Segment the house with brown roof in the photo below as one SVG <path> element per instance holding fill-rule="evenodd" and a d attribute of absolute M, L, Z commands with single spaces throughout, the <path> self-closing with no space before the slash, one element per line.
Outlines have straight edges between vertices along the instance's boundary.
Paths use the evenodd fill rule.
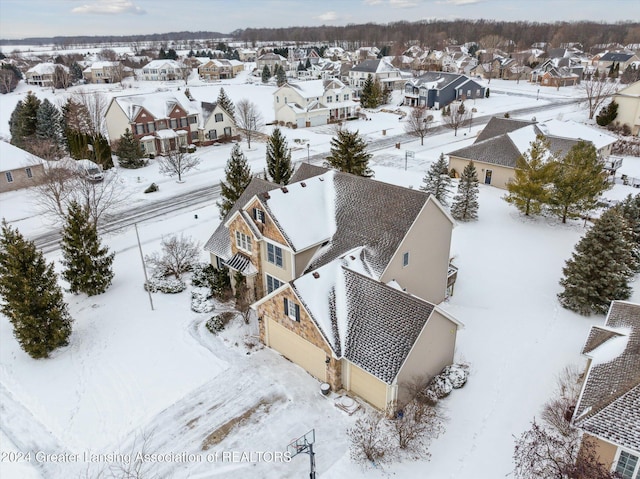
<path fill-rule="evenodd" d="M 299 167 L 290 184 L 280 187 L 255 178 L 205 245 L 214 266 L 229 268 L 231 277 L 241 274 L 257 302 L 253 306 L 259 317 L 260 336 L 263 342 L 298 364 L 322 382 L 329 382 L 334 389 L 346 388 L 382 409 L 392 402 L 406 400 L 410 382 L 417 379 L 426 381 L 454 359 L 455 336 L 459 323 L 435 306 L 444 300 L 455 272 L 448 263 L 453 219 L 433 197 L 421 191 L 404 188 L 353 175 L 304 164 Z M 387 331 L 386 342 L 379 339 L 383 330 Z"/>
<path fill-rule="evenodd" d="M 599 460 L 606 465 L 622 479 L 637 479 L 640 475 L 640 305 L 623 301 L 614 301 L 611 305 L 604 326 L 592 326 L 582 351 L 588 360 L 585 378 L 579 398 L 573 414 L 573 424 L 582 430 L 586 436 L 595 442 Z"/>
<path fill-rule="evenodd" d="M 448 153 L 449 157 L 449 168 L 455 170 L 456 175 L 460 175 L 464 168 L 470 161 L 474 162 L 481 183 L 506 189 L 508 183 L 515 175 L 516 161 L 528 151 L 539 134 L 548 140 L 551 154 L 557 157 L 565 154 L 581 140 L 591 142 L 595 147 L 598 155 L 602 161 L 603 168 L 612 174 L 622 165 L 622 159 L 611 155 L 611 150 L 616 138 L 593 128 L 573 122 L 562 122 L 554 119 L 543 123 L 531 121 L 493 117 L 471 145 Z"/>

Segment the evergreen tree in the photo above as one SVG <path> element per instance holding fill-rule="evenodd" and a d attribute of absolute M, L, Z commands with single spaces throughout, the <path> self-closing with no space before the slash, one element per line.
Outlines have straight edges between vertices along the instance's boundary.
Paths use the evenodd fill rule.
<path fill-rule="evenodd" d="M 286 73 L 286 72 L 283 66 L 279 65 L 276 68 L 276 78 L 277 86 L 279 87 L 283 85 L 287 82 Z"/>
<path fill-rule="evenodd" d="M 11 143 L 25 150 L 28 143 L 35 135 L 37 127 L 37 115 L 41 102 L 32 92 L 29 92 L 26 97 L 22 102 L 14 124 L 16 136 L 12 136 Z M 17 105 L 15 109 L 19 109 Z"/>
<path fill-rule="evenodd" d="M 557 295 L 562 306 L 583 315 L 598 314 L 606 314 L 612 300 L 627 300 L 632 292 L 629 283 L 637 269 L 636 260 L 632 252 L 632 232 L 618 208 L 608 208 L 575 247 L 575 251 L 562 270 L 564 276 L 560 283 L 564 290 Z"/>
<path fill-rule="evenodd" d="M 362 91 L 360 95 L 360 99 L 361 105 L 365 108 L 375 108 L 379 106 L 381 101 L 381 96 L 382 94 L 379 83 L 373 80 L 372 74 L 369 74 L 363 86 Z"/>
<path fill-rule="evenodd" d="M 167 55 L 163 47 L 161 47 L 159 51 L 158 58 L 159 59 L 166 59 L 167 57 Z"/>
<path fill-rule="evenodd" d="M 261 78 L 262 76 L 262 81 L 263 83 L 267 83 L 269 80 L 271 76 L 271 73 L 269 68 L 268 65 L 265 64 L 263 68 Z"/>
<path fill-rule="evenodd" d="M 634 244 L 633 253 L 637 260 L 638 269 L 635 271 L 640 273 L 640 194 L 636 194 L 635 196 L 629 195 L 623 200 L 619 206 L 622 216 L 624 217 L 631 229 L 632 236 L 632 240 Z"/>
<path fill-rule="evenodd" d="M 448 169 L 448 164 L 443 153 L 442 152 L 438 160 L 432 164 L 429 170 L 423 179 L 424 185 L 420 187 L 420 189 L 432 195 L 443 205 L 447 205 L 447 197 L 451 191 L 451 185 L 452 181 Z"/>
<path fill-rule="evenodd" d="M 309 58 L 307 58 L 304 67 L 305 70 L 308 70 L 313 67 L 312 66 L 311 62 Z"/>
<path fill-rule="evenodd" d="M 599 113 L 596 117 L 596 121 L 599 126 L 606 126 L 613 122 L 616 118 L 618 113 L 618 103 L 616 103 L 614 99 L 609 104 L 601 109 Z"/>
<path fill-rule="evenodd" d="M 607 183 L 602 163 L 598 158 L 594 145 L 590 142 L 578 141 L 569 151 L 561 161 L 555 163 L 553 174 L 553 186 L 551 191 L 550 206 L 553 212 L 559 216 L 565 224 L 568 217 L 579 217 L 585 212 L 594 209 L 600 194 L 611 186 Z"/>
<path fill-rule="evenodd" d="M 220 88 L 219 94 L 217 98 L 217 102 L 229 115 L 235 123 L 235 105 L 227 95 L 223 88 Z"/>
<path fill-rule="evenodd" d="M 101 133 L 94 136 L 89 136 L 88 141 L 92 148 L 90 150 L 89 159 L 102 166 L 103 170 L 107 170 L 113 167 L 112 153 L 110 145 L 107 139 Z"/>
<path fill-rule="evenodd" d="M 302 62 L 299 62 L 297 67 L 297 71 L 299 72 L 302 71 L 306 71 L 306 69 Z"/>
<path fill-rule="evenodd" d="M 506 201 L 516 206 L 518 210 L 526 215 L 540 213 L 543 205 L 549 201 L 550 196 L 549 187 L 551 182 L 554 165 L 549 156 L 549 142 L 542 136 L 538 136 L 535 141 L 531 143 L 529 150 L 516 160 L 516 166 L 514 178 L 506 184 L 509 194 L 505 197 Z"/>
<path fill-rule="evenodd" d="M 56 106 L 51 103 L 47 98 L 40 105 L 37 114 L 37 123 L 35 135 L 39 140 L 50 140 L 56 145 L 62 147 L 64 140 L 62 130 L 62 117 L 60 112 Z"/>
<path fill-rule="evenodd" d="M 73 62 L 70 66 L 70 73 L 72 82 L 77 82 L 83 79 L 83 73 L 82 68 L 77 62 Z"/>
<path fill-rule="evenodd" d="M 135 169 L 144 166 L 144 153 L 139 140 L 135 138 L 131 131 L 127 128 L 124 133 L 120 138 L 117 144 L 117 148 L 115 152 L 118 158 L 120 167 L 129 168 Z"/>
<path fill-rule="evenodd" d="M 9 129 L 11 137 L 11 144 L 18 146 L 20 146 L 21 142 L 21 127 L 20 118 L 22 113 L 23 103 L 20 99 L 11 114 L 9 121 Z"/>
<path fill-rule="evenodd" d="M 62 291 L 58 285 L 53 263 L 47 264 L 42 253 L 37 250 L 33 242 L 25 240 L 21 234 L 3 221 L 1 226 L 0 247 L 0 294 L 3 300 L 0 310 L 10 321 L 14 330 L 14 334 L 22 349 L 33 358 L 46 358 L 55 349 L 68 344 L 68 338 L 71 333 L 72 320 L 63 299 Z"/>
<path fill-rule="evenodd" d="M 338 170 L 344 172 L 365 177 L 373 177 L 373 171 L 369 168 L 368 163 L 373 155 L 367 152 L 365 142 L 359 135 L 358 131 L 352 132 L 348 130 L 339 130 L 336 137 L 331 139 L 330 155 L 326 159 L 325 164 Z"/>
<path fill-rule="evenodd" d="M 115 253 L 109 253 L 106 246 L 101 246 L 96 227 L 91 219 L 88 211 L 80 206 L 77 202 L 72 201 L 69 205 L 63 228 L 61 245 L 63 256 L 62 264 L 64 269 L 61 276 L 68 282 L 72 293 L 84 293 L 91 296 L 105 292 L 111 284 L 114 274 L 112 268 Z"/>
<path fill-rule="evenodd" d="M 457 194 L 455 195 L 451 209 L 451 213 L 454 218 L 461 221 L 475 220 L 478 216 L 478 182 L 476 169 L 472 160 L 464 168 L 458 187 Z"/>
<path fill-rule="evenodd" d="M 224 218 L 244 191 L 251 181 L 252 177 L 251 171 L 246 158 L 239 145 L 237 144 L 232 147 L 231 155 L 227 163 L 225 170 L 225 174 L 226 184 L 224 181 L 220 183 L 221 191 L 221 200 L 217 204 L 220 210 L 220 217 Z"/>
<path fill-rule="evenodd" d="M 274 183 L 287 185 L 293 173 L 293 167 L 291 159 L 291 151 L 285 138 L 282 134 L 280 128 L 275 128 L 272 134 L 267 141 L 266 152 L 266 158 L 268 178 Z"/>

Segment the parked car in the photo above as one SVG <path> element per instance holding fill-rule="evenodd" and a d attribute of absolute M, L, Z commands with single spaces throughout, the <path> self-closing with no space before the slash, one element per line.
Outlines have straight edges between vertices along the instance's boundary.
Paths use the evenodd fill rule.
<path fill-rule="evenodd" d="M 104 179 L 104 175 L 101 166 L 92 161 L 87 159 L 83 159 L 81 160 L 77 160 L 76 164 L 78 169 L 83 176 L 87 179 L 93 181 L 101 181 Z"/>

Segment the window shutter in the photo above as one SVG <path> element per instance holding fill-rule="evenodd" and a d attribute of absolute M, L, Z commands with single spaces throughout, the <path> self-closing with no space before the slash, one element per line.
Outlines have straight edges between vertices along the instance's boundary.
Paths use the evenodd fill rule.
<path fill-rule="evenodd" d="M 285 316 L 288 316 L 289 312 L 288 307 L 288 299 L 286 298 L 284 298 L 284 312 Z"/>
<path fill-rule="evenodd" d="M 300 322 L 300 309 L 298 304 L 295 304 L 295 318 L 297 322 Z"/>
<path fill-rule="evenodd" d="M 254 220 L 255 220 L 259 219 L 257 217 L 257 209 L 255 208 L 253 208 L 253 216 Z"/>

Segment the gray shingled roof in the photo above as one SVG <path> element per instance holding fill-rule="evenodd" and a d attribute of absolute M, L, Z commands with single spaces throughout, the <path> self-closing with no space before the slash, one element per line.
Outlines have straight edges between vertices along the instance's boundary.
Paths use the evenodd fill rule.
<path fill-rule="evenodd" d="M 338 270 L 344 278 L 346 305 L 340 310 L 336 307 L 335 284 L 326 301 L 330 304 L 321 311 L 315 311 L 309 308 L 309 304 L 317 304 L 316 298 L 306 298 L 300 289 L 296 288 L 296 281 L 309 281 L 310 272 L 304 277 L 294 280 L 291 284 L 337 357 L 344 357 L 361 368 L 388 384 L 392 383 L 432 313 L 434 305 L 426 301 L 353 271 L 341 265 Z M 346 324 L 346 338 L 340 338 L 338 323 Z M 320 269 L 320 276 L 327 274 L 327 269 Z M 327 311 L 331 318 L 319 318 Z M 330 323 L 332 331 L 324 331 L 323 326 L 327 328 Z M 341 342 L 345 343 L 345 351 L 341 351 Z M 318 294 L 314 290 L 307 294 Z"/>
<path fill-rule="evenodd" d="M 484 130 L 472 145 L 447 153 L 451 156 L 508 167 L 515 168 L 517 159 L 525 152 L 519 150 L 507 134 L 536 123 L 497 118 L 493 117 L 485 129 L 491 129 L 486 135 Z M 579 140 L 568 139 L 550 135 L 544 135 L 549 143 L 549 150 L 555 155 L 562 158 Z M 535 126 L 537 134 L 544 134 L 539 128 Z"/>
<path fill-rule="evenodd" d="M 574 414 L 574 423 L 585 431 L 596 435 L 624 447 L 640 452 L 640 305 L 621 301 L 614 301 L 608 314 L 605 326 L 627 335 L 626 347 L 618 356 L 608 361 L 593 361 Z M 588 351 L 588 355 L 597 358 L 598 350 L 592 348 L 595 338 L 604 339 L 601 327 L 591 332 L 583 351 Z M 601 346 L 614 339 L 611 335 Z"/>
<path fill-rule="evenodd" d="M 473 143 L 477 143 L 493 137 L 499 136 L 536 123 L 535 121 L 527 121 L 511 119 L 496 117 L 492 117 Z"/>
<path fill-rule="evenodd" d="M 300 163 L 290 179 L 289 183 L 294 183 L 308 179 L 326 173 L 330 169 L 319 166 L 307 163 Z"/>
<path fill-rule="evenodd" d="M 330 262 L 346 252 L 361 246 L 365 247 L 364 260 L 378 277 L 381 275 L 429 197 L 427 193 L 417 190 L 409 189 L 346 173 L 336 172 L 334 176 L 336 233 L 305 271 L 310 271 Z"/>
<path fill-rule="evenodd" d="M 379 64 L 381 60 L 366 60 L 351 68 L 351 71 L 361 72 L 374 73 L 376 72 Z"/>
<path fill-rule="evenodd" d="M 600 61 L 625 62 L 629 60 L 633 55 L 633 54 L 614 52 L 609 52 L 605 54 L 600 58 Z"/>
<path fill-rule="evenodd" d="M 432 83 L 442 79 L 438 84 L 436 88 L 440 90 L 444 88 L 456 80 L 461 77 L 468 78 L 464 75 L 454 73 L 438 72 L 427 72 L 421 75 L 417 78 L 409 82 L 418 87 L 426 83 Z"/>
<path fill-rule="evenodd" d="M 227 260 L 231 258 L 231 246 L 229 232 L 228 228 L 223 225 L 230 217 L 250 200 L 254 196 L 277 187 L 278 185 L 262 179 L 254 177 L 249 184 L 239 199 L 228 213 L 222 220 L 215 231 L 204 246 L 205 251 L 212 253 L 221 258 Z"/>

